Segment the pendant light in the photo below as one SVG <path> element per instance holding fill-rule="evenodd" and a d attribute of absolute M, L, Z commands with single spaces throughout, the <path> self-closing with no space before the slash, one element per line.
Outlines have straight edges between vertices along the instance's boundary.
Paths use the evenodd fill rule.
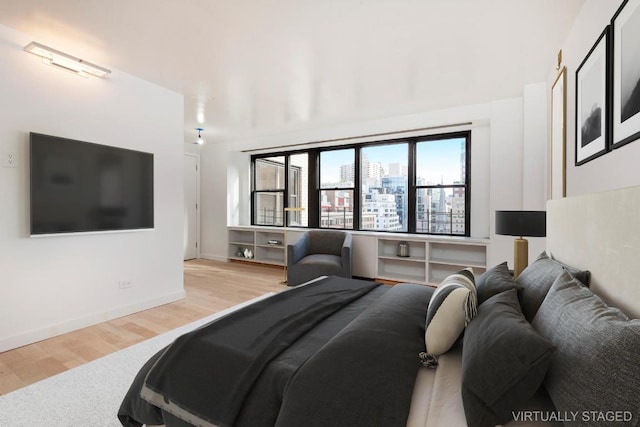
<path fill-rule="evenodd" d="M 194 144 L 202 145 L 204 142 L 201 136 L 201 131 L 205 130 L 202 128 L 196 128 L 197 132 L 198 130 L 198 135 L 196 141 L 195 140 Z"/>

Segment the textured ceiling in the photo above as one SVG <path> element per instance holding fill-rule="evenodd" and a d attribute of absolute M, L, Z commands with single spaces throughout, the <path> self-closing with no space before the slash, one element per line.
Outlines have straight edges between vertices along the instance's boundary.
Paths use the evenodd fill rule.
<path fill-rule="evenodd" d="M 584 0 L 162 0 L 0 0 L 0 24 L 25 32 L 39 42 L 106 67 L 121 70 L 185 95 L 185 139 L 194 138 L 194 127 L 202 127 L 207 141 L 229 141 L 250 137 L 445 108 L 522 95 L 523 84 L 546 81 L 556 56 Z"/>

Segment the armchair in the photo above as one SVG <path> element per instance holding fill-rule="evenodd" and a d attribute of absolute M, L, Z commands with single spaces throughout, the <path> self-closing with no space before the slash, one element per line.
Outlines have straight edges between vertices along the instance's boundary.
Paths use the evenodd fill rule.
<path fill-rule="evenodd" d="M 352 237 L 350 233 L 336 230 L 309 230 L 302 235 L 296 243 L 287 246 L 287 286 L 296 286 L 324 275 L 331 275 L 352 278 Z"/>

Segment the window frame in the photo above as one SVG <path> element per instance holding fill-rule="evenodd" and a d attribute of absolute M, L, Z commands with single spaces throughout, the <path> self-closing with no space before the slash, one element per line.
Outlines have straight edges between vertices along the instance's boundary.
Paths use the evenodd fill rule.
<path fill-rule="evenodd" d="M 359 192 L 356 192 L 357 184 L 359 181 L 359 163 L 360 147 L 355 145 L 339 146 L 329 147 L 318 150 L 318 155 L 317 159 L 318 165 L 318 181 L 316 197 L 318 204 L 318 219 L 315 228 L 327 229 L 348 230 L 355 231 L 359 230 L 359 215 L 357 215 L 360 209 L 360 203 L 356 199 Z M 322 163 L 321 165 L 322 152 L 349 150 L 354 149 L 354 181 L 352 187 L 322 187 Z M 351 191 L 353 196 L 352 199 L 352 228 L 346 228 L 322 227 L 322 191 Z"/>
<path fill-rule="evenodd" d="M 253 158 L 252 156 L 251 169 L 252 174 L 251 176 L 252 180 L 251 187 L 252 188 L 251 195 L 251 221 L 252 225 L 267 226 L 273 226 L 278 227 L 281 225 L 273 224 L 256 224 L 256 213 L 255 208 L 258 195 L 263 193 L 272 194 L 282 194 L 283 205 L 286 206 L 284 199 L 287 195 L 287 167 L 288 159 L 287 155 L 281 154 L 270 154 L 268 155 L 260 156 Z M 257 178 L 256 167 L 257 161 L 269 162 L 275 165 L 281 165 L 279 163 L 269 159 L 274 157 L 284 157 L 285 161 L 283 165 L 284 169 L 284 186 L 282 189 L 278 188 L 274 188 L 257 190 Z M 285 220 L 283 217 L 283 224 Z"/>
<path fill-rule="evenodd" d="M 421 137 L 417 137 L 412 149 L 413 153 L 413 190 L 412 195 L 414 199 L 413 208 L 409 212 L 414 214 L 413 219 L 409 221 L 409 225 L 413 227 L 412 233 L 420 235 L 451 236 L 470 237 L 470 203 L 471 199 L 470 195 L 471 181 L 471 160 L 470 156 L 471 146 L 471 131 L 459 132 Z M 417 164 L 417 144 L 430 141 L 440 141 L 450 139 L 460 139 L 465 138 L 465 184 L 444 184 L 418 185 L 416 172 Z M 438 189 L 448 189 L 463 188 L 465 193 L 465 234 L 453 233 L 443 233 L 417 232 L 417 220 L 416 216 L 417 202 L 417 193 L 419 190 Z"/>
<path fill-rule="evenodd" d="M 411 164 L 413 161 L 413 154 L 415 142 L 412 145 L 412 138 L 402 138 L 398 139 L 388 140 L 361 144 L 359 148 L 369 148 L 388 145 L 405 144 L 407 145 L 407 162 L 408 167 L 407 186 L 407 231 L 386 230 L 372 229 L 367 228 L 365 229 L 360 227 L 358 231 L 374 232 L 379 233 L 410 233 L 412 222 L 409 215 L 411 203 L 410 199 L 411 183 L 411 177 L 410 173 L 411 169 Z M 360 207 L 358 214 L 359 225 L 362 218 L 362 210 Z M 358 187 L 360 190 L 363 184 L 359 178 Z M 362 199 L 362 194 L 358 194 L 360 202 Z M 361 155 L 359 155 L 359 159 L 361 162 Z"/>
<path fill-rule="evenodd" d="M 287 224 L 287 227 L 307 229 L 314 228 L 331 229 L 331 227 L 321 227 L 321 199 L 322 191 L 353 191 L 353 228 L 343 228 L 349 231 L 361 231 L 375 233 L 396 233 L 400 231 L 390 230 L 362 229 L 361 224 L 362 213 L 361 174 L 361 152 L 363 148 L 383 145 L 408 144 L 407 209 L 407 230 L 400 233 L 430 236 L 446 236 L 469 237 L 471 232 L 471 130 L 460 131 L 440 134 L 424 135 L 360 143 L 264 153 L 251 155 L 251 224 L 256 226 L 255 217 L 255 201 L 256 193 L 269 192 L 265 190 L 256 191 L 255 163 L 257 159 L 281 156 L 285 158 L 284 190 L 273 190 L 283 194 L 284 207 L 289 207 L 289 173 L 290 163 L 289 156 L 304 153 L 308 154 L 308 226 L 291 226 Z M 455 184 L 417 185 L 416 166 L 416 148 L 418 143 L 434 140 L 458 139 L 462 137 L 465 141 L 465 182 L 461 184 Z M 463 234 L 453 233 L 453 229 L 448 233 L 418 232 L 416 212 L 417 206 L 417 191 L 424 189 L 447 189 L 449 188 L 463 188 L 465 193 L 464 201 L 465 207 L 465 230 Z M 354 149 L 354 182 L 353 187 L 341 187 L 321 188 L 321 167 L 320 160 L 322 152 L 342 150 Z M 286 224 L 286 218 L 283 218 L 283 224 Z M 272 225 L 277 228 L 283 225 Z"/>

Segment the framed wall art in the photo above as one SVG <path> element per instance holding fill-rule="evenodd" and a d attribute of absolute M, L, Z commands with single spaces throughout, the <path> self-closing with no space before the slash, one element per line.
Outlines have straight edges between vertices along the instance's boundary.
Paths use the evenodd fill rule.
<path fill-rule="evenodd" d="M 625 0 L 612 19 L 613 57 L 612 121 L 613 135 L 612 147 L 616 148 L 640 138 L 640 0 Z"/>
<path fill-rule="evenodd" d="M 576 133 L 575 162 L 576 166 L 583 164 L 605 153 L 609 147 L 609 127 L 608 123 L 610 83 L 609 76 L 609 26 L 607 26 L 588 53 L 576 72 Z"/>
<path fill-rule="evenodd" d="M 552 87 L 551 94 L 551 162 L 550 173 L 551 199 L 555 199 L 565 197 L 566 191 L 565 179 L 566 175 L 566 128 L 565 124 L 566 120 L 566 67 L 562 67 Z"/>

